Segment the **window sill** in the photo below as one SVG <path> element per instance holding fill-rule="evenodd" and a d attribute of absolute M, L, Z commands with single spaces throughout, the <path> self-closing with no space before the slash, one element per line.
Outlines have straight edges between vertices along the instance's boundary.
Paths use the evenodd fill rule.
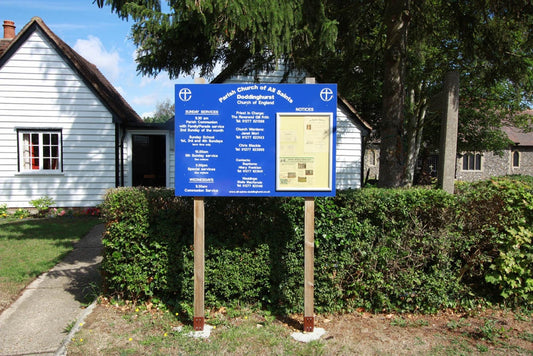
<path fill-rule="evenodd" d="M 33 171 L 24 171 L 22 172 L 17 172 L 16 171 L 15 176 L 63 176 L 65 175 L 64 172 L 59 172 L 61 171 L 55 172 Z"/>

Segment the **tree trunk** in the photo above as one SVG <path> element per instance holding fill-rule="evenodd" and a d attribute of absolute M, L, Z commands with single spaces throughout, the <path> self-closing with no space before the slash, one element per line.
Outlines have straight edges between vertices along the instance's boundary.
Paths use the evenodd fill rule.
<path fill-rule="evenodd" d="M 405 66 L 407 30 L 409 19 L 409 0 L 387 0 L 384 19 L 387 33 L 385 52 L 385 61 L 383 91 L 383 118 L 381 128 L 379 187 L 397 187 L 406 185 L 406 159 L 403 130 L 405 94 L 404 86 L 405 80 Z"/>

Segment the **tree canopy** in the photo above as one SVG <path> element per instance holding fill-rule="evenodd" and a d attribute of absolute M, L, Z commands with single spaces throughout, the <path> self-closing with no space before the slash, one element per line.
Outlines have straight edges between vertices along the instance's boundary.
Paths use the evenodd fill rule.
<path fill-rule="evenodd" d="M 526 124 L 531 121 L 515 114 L 531 104 L 533 92 L 533 6 L 529 1 L 495 0 L 446 1 L 440 0 L 388 0 L 376 1 L 354 0 L 279 0 L 267 1 L 245 0 L 168 0 L 162 7 L 161 0 L 95 0 L 99 7 L 106 5 L 121 18 L 133 18 L 132 37 L 138 49 L 138 69 L 142 74 L 155 75 L 164 70 L 173 78 L 186 74 L 210 76 L 217 63 L 238 70 L 247 62 L 254 68 L 262 69 L 274 60 L 282 58 L 295 67 L 303 68 L 323 81 L 338 83 L 340 91 L 377 130 L 381 143 L 381 163 L 387 171 L 381 179 L 384 186 L 400 186 L 412 183 L 414 166 L 421 148 L 430 151 L 438 133 L 439 113 L 437 95 L 442 89 L 442 81 L 447 71 L 460 72 L 460 101 L 459 150 L 498 150 L 509 144 L 498 129 L 503 123 Z"/>
<path fill-rule="evenodd" d="M 306 68 L 339 84 L 339 89 L 371 124 L 378 129 L 378 137 L 381 141 L 380 163 L 384 164 L 384 173 L 393 175 L 384 179 L 380 170 L 380 181 L 388 187 L 412 183 L 415 164 L 421 147 L 428 153 L 438 148 L 441 109 L 438 98 L 446 72 L 457 71 L 460 75 L 460 95 L 459 150 L 500 150 L 510 144 L 499 128 L 503 124 L 523 125 L 529 121 L 516 114 L 526 108 L 531 102 L 533 87 L 532 5 L 527 2 L 505 1 L 450 1 L 432 0 L 418 1 L 396 0 L 370 2 L 337 0 L 328 2 L 326 15 L 338 22 L 339 35 L 335 45 L 336 51 L 327 60 L 311 54 L 304 58 Z"/>
<path fill-rule="evenodd" d="M 175 110 L 175 104 L 170 99 L 166 99 L 165 101 L 157 101 L 155 111 L 152 116 L 144 118 L 144 121 L 148 123 L 162 123 L 166 122 L 174 116 Z"/>
<path fill-rule="evenodd" d="M 220 0 L 195 0 L 167 1 L 167 12 L 162 11 L 161 0 L 97 0 L 98 6 L 108 5 L 120 18 L 133 20 L 132 33 L 133 42 L 138 48 L 138 69 L 142 74 L 155 75 L 165 69 L 173 79 L 182 74 L 191 74 L 196 73 L 202 76 L 209 76 L 217 64 L 221 63 L 225 66 L 239 66 L 252 57 L 256 63 L 266 63 L 274 57 L 292 56 L 294 52 L 303 47 L 318 50 L 333 49 L 333 44 L 337 34 L 336 21 L 325 18 L 325 5 L 319 0 L 299 0 L 293 1 L 279 0 L 267 1 L 245 0 L 234 1 Z"/>

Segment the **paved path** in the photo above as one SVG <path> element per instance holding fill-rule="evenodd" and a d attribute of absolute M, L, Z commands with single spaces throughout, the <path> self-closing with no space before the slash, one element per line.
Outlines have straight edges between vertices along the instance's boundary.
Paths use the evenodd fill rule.
<path fill-rule="evenodd" d="M 40 276 L 28 286 L 14 303 L 0 315 L 0 355 L 50 355 L 61 354 L 63 343 L 68 336 L 67 329 L 86 313 L 84 306 L 94 295 L 94 284 L 99 283 L 100 275 L 99 266 L 102 258 L 101 254 L 102 246 L 101 239 L 104 228 L 101 224 L 96 226 L 82 239 L 77 243 L 74 250 L 60 263 L 46 273 Z"/>

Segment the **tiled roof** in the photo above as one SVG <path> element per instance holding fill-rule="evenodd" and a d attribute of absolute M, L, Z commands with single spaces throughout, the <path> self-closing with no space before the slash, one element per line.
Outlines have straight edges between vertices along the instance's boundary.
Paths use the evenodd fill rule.
<path fill-rule="evenodd" d="M 10 56 L 11 52 L 10 49 L 18 46 L 27 38 L 30 33 L 39 29 L 45 34 L 71 66 L 83 79 L 86 83 L 100 98 L 108 108 L 120 122 L 126 123 L 142 124 L 143 120 L 117 91 L 114 87 L 102 74 L 97 67 L 85 59 L 64 42 L 52 31 L 47 26 L 41 18 L 37 17 L 33 17 L 29 23 L 25 26 L 12 41 L 0 40 L 0 66 L 2 65 L 4 56 Z"/>
<path fill-rule="evenodd" d="M 524 132 L 524 131 L 520 129 L 515 127 L 505 126 L 506 127 L 502 127 L 502 131 L 503 131 L 508 135 L 509 139 L 515 143 L 516 144 L 522 146 L 533 146 L 533 132 Z"/>
<path fill-rule="evenodd" d="M 533 131 L 529 130 L 524 130 L 516 127 L 508 123 L 507 126 L 504 122 L 504 126 L 501 129 L 515 145 L 526 146 L 533 146 Z M 533 117 L 533 110 L 526 110 L 515 115 L 521 116 L 525 116 L 529 118 Z"/>

